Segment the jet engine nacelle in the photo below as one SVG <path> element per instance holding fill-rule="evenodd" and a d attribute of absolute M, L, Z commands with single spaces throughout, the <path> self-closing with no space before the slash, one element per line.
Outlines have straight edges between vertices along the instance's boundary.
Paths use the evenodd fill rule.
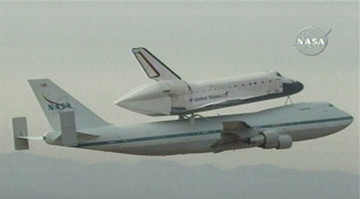
<path fill-rule="evenodd" d="M 292 145 L 292 138 L 288 135 L 282 135 L 280 134 L 276 131 L 265 131 L 250 139 L 251 144 L 252 143 L 259 144 L 257 145 L 265 149 L 274 149 L 272 148 L 281 149 L 286 149 L 291 147 Z"/>

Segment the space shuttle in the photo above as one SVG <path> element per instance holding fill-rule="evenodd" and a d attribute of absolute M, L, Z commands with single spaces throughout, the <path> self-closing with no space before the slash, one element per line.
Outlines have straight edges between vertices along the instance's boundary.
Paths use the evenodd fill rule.
<path fill-rule="evenodd" d="M 303 83 L 283 76 L 278 72 L 265 72 L 235 77 L 203 81 L 189 82 L 184 80 L 145 48 L 140 47 L 132 49 L 133 53 L 148 77 L 156 82 L 142 85 L 128 92 L 115 102 L 116 105 L 135 112 L 151 116 L 163 116 L 176 115 L 183 116 L 200 112 L 260 101 L 289 96 L 299 92 L 303 89 Z"/>

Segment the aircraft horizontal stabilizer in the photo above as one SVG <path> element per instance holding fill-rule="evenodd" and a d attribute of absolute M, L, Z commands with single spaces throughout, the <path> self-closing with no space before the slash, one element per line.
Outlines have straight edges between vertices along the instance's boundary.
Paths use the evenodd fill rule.
<path fill-rule="evenodd" d="M 24 117 L 18 117 L 12 119 L 13 128 L 14 138 L 14 142 L 15 150 L 27 150 L 29 149 L 29 145 L 27 137 L 27 127 L 26 118 Z"/>
<path fill-rule="evenodd" d="M 29 140 L 37 140 L 35 141 L 43 140 L 43 137 L 41 136 L 17 136 L 17 138 Z"/>
<path fill-rule="evenodd" d="M 53 142 L 59 138 L 63 146 L 70 146 L 70 147 L 78 145 L 78 138 L 85 140 L 92 139 L 98 137 L 99 135 L 93 132 L 77 132 L 76 129 L 75 119 L 75 115 L 74 111 L 63 111 L 59 113 L 60 121 L 60 127 L 61 127 L 59 135 L 55 137 L 39 136 L 28 136 L 27 129 L 27 123 L 25 117 L 21 117 L 13 118 L 12 121 L 13 126 L 14 142 L 15 150 L 29 150 L 29 140 L 44 140 L 48 142 L 50 138 Z"/>

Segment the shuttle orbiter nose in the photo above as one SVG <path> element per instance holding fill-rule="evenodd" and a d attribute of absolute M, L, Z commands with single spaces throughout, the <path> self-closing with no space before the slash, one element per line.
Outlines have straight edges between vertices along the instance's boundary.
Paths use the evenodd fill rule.
<path fill-rule="evenodd" d="M 282 96 L 287 96 L 300 92 L 304 87 L 302 83 L 300 82 L 287 77 L 282 76 L 279 72 L 274 71 L 270 73 L 275 76 L 277 80 L 281 80 L 282 84 Z"/>
<path fill-rule="evenodd" d="M 295 81 L 291 80 L 291 83 L 283 83 L 283 93 L 286 95 L 290 95 L 300 92 L 304 87 L 302 83 L 298 81 Z"/>
<path fill-rule="evenodd" d="M 114 103 L 119 106 L 132 111 L 147 115 L 155 116 L 164 115 L 169 115 L 171 108 L 171 102 L 170 97 L 164 94 L 163 88 L 161 84 L 151 84 L 149 85 L 145 85 L 138 87 L 126 94 Z"/>

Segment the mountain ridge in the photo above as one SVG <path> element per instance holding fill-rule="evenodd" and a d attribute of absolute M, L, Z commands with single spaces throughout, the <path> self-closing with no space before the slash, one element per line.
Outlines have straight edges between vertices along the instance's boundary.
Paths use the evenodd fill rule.
<path fill-rule="evenodd" d="M 171 161 L 145 160 L 131 164 L 112 162 L 91 164 L 73 160 L 58 159 L 23 153 L 0 154 L 0 193 L 5 198 L 35 198 L 39 199 L 52 197 L 56 199 L 65 197 L 72 198 L 144 198 L 197 198 L 257 198 L 265 196 L 270 199 L 274 198 L 317 198 L 336 199 L 340 197 L 359 199 L 358 189 L 359 185 L 359 175 L 340 172 L 327 171 L 315 172 L 303 172 L 292 169 L 285 169 L 270 165 L 242 166 L 227 170 L 210 165 L 187 166 Z"/>

